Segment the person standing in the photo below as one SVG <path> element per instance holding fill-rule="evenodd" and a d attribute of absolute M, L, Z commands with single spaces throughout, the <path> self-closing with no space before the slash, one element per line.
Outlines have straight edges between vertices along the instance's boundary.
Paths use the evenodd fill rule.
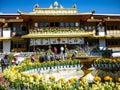
<path fill-rule="evenodd" d="M 62 47 L 60 48 L 61 52 L 62 60 L 64 60 L 64 54 L 63 50 L 64 52 L 64 47 Z"/>
<path fill-rule="evenodd" d="M 35 58 L 33 54 L 31 57 L 31 62 L 34 63 L 35 62 Z"/>
<path fill-rule="evenodd" d="M 71 58 L 72 60 L 75 59 L 77 52 L 76 50 L 72 55 Z"/>
<path fill-rule="evenodd" d="M 4 58 L 1 59 L 1 63 L 2 71 L 3 72 L 5 68 L 7 68 L 9 65 L 10 61 L 8 57 L 10 55 L 6 54 L 4 57 Z"/>
<path fill-rule="evenodd" d="M 57 54 L 57 48 L 55 46 L 54 49 L 55 54 Z"/>
<path fill-rule="evenodd" d="M 19 64 L 18 57 L 18 55 L 14 55 L 14 64 L 17 65 Z"/>

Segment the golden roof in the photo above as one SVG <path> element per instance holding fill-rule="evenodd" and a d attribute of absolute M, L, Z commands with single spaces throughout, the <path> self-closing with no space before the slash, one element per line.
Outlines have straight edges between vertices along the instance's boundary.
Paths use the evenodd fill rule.
<path fill-rule="evenodd" d="M 60 4 L 60 8 L 58 3 L 56 0 L 54 3 L 54 7 L 53 8 L 52 3 L 49 8 L 39 8 L 39 6 L 37 3 L 33 9 L 33 11 L 29 13 L 24 13 L 18 10 L 18 14 L 19 13 L 23 15 L 81 15 L 92 14 L 92 12 L 85 13 L 81 13 L 77 12 L 77 7 L 75 4 L 73 8 L 63 8 L 62 4 L 61 6 Z"/>

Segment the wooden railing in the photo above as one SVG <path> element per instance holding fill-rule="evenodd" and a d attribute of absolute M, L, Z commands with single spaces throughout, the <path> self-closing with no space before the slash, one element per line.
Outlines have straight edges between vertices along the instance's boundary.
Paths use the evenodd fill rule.
<path fill-rule="evenodd" d="M 14 48 L 13 47 L 12 52 L 22 52 L 26 50 L 26 48 Z"/>

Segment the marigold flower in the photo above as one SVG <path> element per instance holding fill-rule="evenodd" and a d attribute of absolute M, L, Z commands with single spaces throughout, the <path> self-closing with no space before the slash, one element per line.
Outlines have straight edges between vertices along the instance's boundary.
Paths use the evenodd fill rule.
<path fill-rule="evenodd" d="M 86 82 L 86 78 L 84 77 L 80 80 L 84 83 Z"/>
<path fill-rule="evenodd" d="M 120 82 L 120 78 L 118 78 L 118 82 Z"/>
<path fill-rule="evenodd" d="M 101 78 L 99 76 L 95 76 L 97 77 L 94 77 L 94 81 L 101 81 Z"/>
<path fill-rule="evenodd" d="M 106 76 L 105 75 L 104 80 L 108 81 L 112 81 L 112 78 L 110 76 Z"/>

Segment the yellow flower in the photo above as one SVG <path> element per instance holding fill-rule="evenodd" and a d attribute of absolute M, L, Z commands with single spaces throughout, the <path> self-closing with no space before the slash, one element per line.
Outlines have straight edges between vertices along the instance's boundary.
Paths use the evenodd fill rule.
<path fill-rule="evenodd" d="M 49 80 L 54 81 L 55 81 L 55 76 L 51 76 L 50 75 Z"/>
<path fill-rule="evenodd" d="M 33 63 L 29 63 L 30 66 L 33 66 L 35 64 Z"/>
<path fill-rule="evenodd" d="M 25 77 L 29 77 L 30 75 L 26 73 L 22 72 L 21 75 Z"/>
<path fill-rule="evenodd" d="M 63 82 L 65 81 L 65 78 L 61 78 L 57 81 L 60 82 L 58 81 Z"/>
<path fill-rule="evenodd" d="M 33 83 L 34 82 L 34 78 L 32 77 L 30 77 L 30 83 Z"/>
<path fill-rule="evenodd" d="M 44 79 L 45 81 L 45 76 L 41 76 L 40 75 L 39 80 L 41 83 Z"/>
<path fill-rule="evenodd" d="M 21 66 L 22 67 L 26 66 L 26 64 L 24 63 L 22 63 Z"/>
<path fill-rule="evenodd" d="M 15 68 L 11 68 L 12 73 L 13 72 L 16 72 Z"/>
<path fill-rule="evenodd" d="M 25 77 L 21 77 L 21 81 L 25 81 Z"/>
<path fill-rule="evenodd" d="M 32 74 L 32 75 L 35 79 L 39 79 L 39 76 L 36 74 Z"/>
<path fill-rule="evenodd" d="M 78 78 L 71 78 L 70 80 L 69 78 L 69 83 L 73 83 L 78 80 L 76 79 Z"/>
<path fill-rule="evenodd" d="M 110 76 L 106 76 L 105 75 L 104 80 L 108 81 L 112 81 L 112 78 Z"/>
<path fill-rule="evenodd" d="M 84 77 L 80 80 L 84 83 L 86 82 L 86 78 Z"/>
<path fill-rule="evenodd" d="M 94 81 L 101 81 L 101 78 L 99 76 L 95 76 L 97 77 L 94 77 Z"/>
<path fill-rule="evenodd" d="M 20 80 L 21 76 L 21 74 L 20 73 L 16 73 L 16 80 Z"/>

